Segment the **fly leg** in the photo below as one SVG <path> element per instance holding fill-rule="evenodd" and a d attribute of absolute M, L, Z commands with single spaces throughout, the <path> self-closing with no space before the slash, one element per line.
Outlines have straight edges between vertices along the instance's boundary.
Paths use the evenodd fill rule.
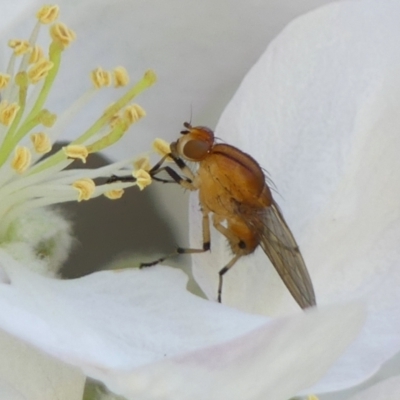
<path fill-rule="evenodd" d="M 149 172 L 154 180 L 166 183 L 175 182 L 179 184 L 185 188 L 191 190 L 196 190 L 196 188 L 191 185 L 194 180 L 195 176 L 188 166 L 185 163 L 182 159 L 176 156 L 172 152 L 163 157 Z M 182 172 L 185 178 L 181 177 L 175 170 L 168 166 L 162 167 L 162 165 L 168 157 L 172 158 L 172 159 Z M 162 179 L 155 176 L 158 174 L 164 170 L 173 180 L 171 181 Z"/>
<path fill-rule="evenodd" d="M 181 254 L 187 254 L 202 253 L 210 250 L 210 230 L 209 217 L 208 212 L 203 211 L 202 227 L 203 241 L 203 245 L 201 249 L 197 249 L 185 248 L 178 247 L 175 252 L 168 255 L 160 258 L 152 262 L 146 263 L 141 263 L 140 268 L 153 266 L 157 264 L 162 262 L 167 259 Z"/>
<path fill-rule="evenodd" d="M 164 183 L 177 183 L 189 190 L 197 190 L 192 184 L 195 177 L 193 173 L 183 160 L 171 153 L 165 155 L 161 160 L 150 169 L 149 173 L 154 180 Z M 112 183 L 117 181 L 124 182 L 136 182 L 137 179 L 131 175 L 124 176 L 120 176 L 112 175 L 107 181 L 107 183 Z M 180 176 L 174 169 L 168 166 L 161 167 L 168 157 L 173 159 L 175 163 L 181 170 L 185 177 Z M 156 176 L 158 174 L 164 170 L 172 179 L 172 180 L 163 179 Z"/>
<path fill-rule="evenodd" d="M 218 302 L 221 303 L 222 294 L 223 276 L 226 272 L 227 273 L 242 256 L 241 254 L 238 254 L 234 256 L 234 257 L 230 262 L 219 271 L 219 276 L 218 295 Z"/>
<path fill-rule="evenodd" d="M 222 295 L 223 277 L 234 265 L 243 255 L 247 254 L 246 247 L 246 243 L 231 231 L 227 229 L 221 222 L 225 219 L 215 214 L 213 216 L 213 225 L 220 233 L 226 237 L 231 245 L 232 249 L 236 254 L 227 265 L 222 268 L 219 272 L 218 298 L 218 302 L 222 303 L 221 302 Z"/>

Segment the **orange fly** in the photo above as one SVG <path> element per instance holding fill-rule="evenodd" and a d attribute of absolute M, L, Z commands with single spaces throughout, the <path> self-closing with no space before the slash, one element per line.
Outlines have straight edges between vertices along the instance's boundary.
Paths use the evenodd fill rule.
<path fill-rule="evenodd" d="M 206 127 L 200 126 L 192 127 L 189 123 L 185 123 L 185 130 L 181 132 L 182 136 L 170 145 L 171 152 L 149 171 L 155 180 L 169 182 L 156 176 L 164 170 L 173 180 L 185 188 L 194 191 L 198 190 L 201 209 L 203 216 L 203 249 L 186 249 L 178 248 L 175 254 L 204 252 L 210 250 L 210 217 L 212 213 L 212 223 L 216 230 L 226 237 L 234 256 L 219 272 L 218 301 L 221 302 L 223 279 L 224 274 L 242 257 L 253 253 L 257 247 L 261 246 L 295 300 L 302 309 L 315 306 L 316 302 L 313 285 L 298 246 L 273 197 L 261 167 L 252 157 L 233 146 L 215 142 L 213 131 Z M 162 166 L 167 157 L 171 157 L 182 173 L 183 177 L 170 167 Z M 193 173 L 183 160 L 198 163 L 197 173 Z M 154 265 L 168 257 L 164 257 L 154 262 L 140 265 L 144 267 Z"/>

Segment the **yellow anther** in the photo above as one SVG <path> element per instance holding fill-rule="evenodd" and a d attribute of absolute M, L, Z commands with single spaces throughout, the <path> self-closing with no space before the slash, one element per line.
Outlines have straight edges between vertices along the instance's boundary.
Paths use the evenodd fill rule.
<path fill-rule="evenodd" d="M 79 195 L 78 196 L 78 202 L 82 201 L 83 200 L 89 200 L 94 192 L 95 188 L 95 184 L 93 180 L 89 178 L 84 178 L 79 180 L 78 180 L 73 183 L 72 186 L 74 188 L 78 191 Z"/>
<path fill-rule="evenodd" d="M 138 170 L 133 172 L 132 174 L 136 179 L 137 180 L 136 183 L 140 190 L 142 190 L 146 187 L 151 184 L 152 180 L 151 176 L 150 175 L 148 172 L 142 169 L 140 169 Z"/>
<path fill-rule="evenodd" d="M 149 171 L 151 168 L 150 161 L 148 157 L 141 157 L 136 160 L 135 160 L 133 164 L 135 170 L 144 169 L 142 170 Z"/>
<path fill-rule="evenodd" d="M 20 108 L 20 107 L 17 103 L 13 103 L 9 104 L 6 100 L 4 100 L 0 102 L 0 123 L 6 126 L 10 126 L 14 119 Z"/>
<path fill-rule="evenodd" d="M 31 83 L 35 84 L 47 76 L 48 72 L 50 71 L 54 64 L 50 61 L 44 58 L 40 58 L 35 64 L 31 65 L 31 66 L 28 71 L 28 76 L 31 82 Z"/>
<path fill-rule="evenodd" d="M 31 135 L 30 137 L 35 150 L 37 153 L 42 154 L 48 153 L 52 149 L 52 145 L 49 137 L 46 133 L 42 132 L 38 132 Z"/>
<path fill-rule="evenodd" d="M 15 55 L 19 56 L 31 51 L 32 49 L 28 41 L 26 40 L 13 39 L 8 42 L 9 47 L 13 49 Z"/>
<path fill-rule="evenodd" d="M 112 82 L 112 74 L 108 71 L 105 70 L 100 67 L 92 71 L 90 76 L 93 84 L 98 89 L 105 86 L 110 86 Z"/>
<path fill-rule="evenodd" d="M 44 54 L 43 50 L 39 45 L 35 45 L 32 49 L 32 51 L 29 60 L 29 64 L 33 64 L 37 63 L 40 59 L 44 58 Z"/>
<path fill-rule="evenodd" d="M 4 89 L 9 83 L 10 79 L 10 75 L 8 74 L 0 73 L 0 90 Z"/>
<path fill-rule="evenodd" d="M 124 67 L 120 66 L 115 68 L 114 68 L 113 72 L 114 80 L 114 85 L 115 87 L 119 87 L 126 86 L 129 82 L 129 76 L 127 71 Z"/>
<path fill-rule="evenodd" d="M 50 29 L 50 34 L 52 38 L 55 42 L 57 42 L 63 46 L 65 48 L 69 46 L 72 41 L 76 39 L 76 35 L 75 32 L 68 28 L 65 24 L 59 22 L 53 24 Z"/>
<path fill-rule="evenodd" d="M 27 170 L 30 164 L 31 160 L 31 154 L 28 148 L 26 147 L 17 146 L 15 150 L 14 157 L 11 163 L 12 168 L 18 173 L 22 173 Z"/>
<path fill-rule="evenodd" d="M 86 147 L 82 145 L 69 145 L 69 146 L 62 147 L 65 154 L 66 154 L 68 158 L 77 159 L 81 159 L 82 163 L 86 163 L 86 159 L 89 153 Z"/>
<path fill-rule="evenodd" d="M 142 107 L 137 104 L 132 104 L 134 105 L 127 106 L 124 111 L 124 116 L 129 123 L 129 124 L 133 124 L 146 115 L 145 111 Z"/>
<path fill-rule="evenodd" d="M 53 22 L 58 18 L 59 14 L 59 7 L 56 5 L 43 5 L 39 10 L 36 15 L 39 21 L 43 24 L 48 24 Z"/>
<path fill-rule="evenodd" d="M 121 124 L 121 118 L 120 114 L 117 113 L 110 117 L 109 124 L 111 128 L 115 128 L 120 122 Z"/>
<path fill-rule="evenodd" d="M 155 151 L 162 156 L 166 156 L 166 155 L 171 153 L 170 144 L 164 140 L 162 139 L 156 138 L 158 139 L 155 139 L 152 146 L 154 151 Z"/>
<path fill-rule="evenodd" d="M 319 398 L 315 395 L 308 395 L 306 400 L 319 400 Z"/>
<path fill-rule="evenodd" d="M 44 126 L 49 128 L 53 126 L 57 119 L 57 115 L 52 113 L 46 109 L 43 109 L 38 116 L 39 122 Z"/>
<path fill-rule="evenodd" d="M 121 198 L 124 193 L 124 190 L 122 189 L 116 189 L 104 193 L 104 196 L 112 200 L 118 199 Z"/>

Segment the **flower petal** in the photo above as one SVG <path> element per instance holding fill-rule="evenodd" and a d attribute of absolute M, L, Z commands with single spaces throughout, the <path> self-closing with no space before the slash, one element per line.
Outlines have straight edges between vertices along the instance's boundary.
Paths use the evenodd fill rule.
<path fill-rule="evenodd" d="M 0 330 L 0 351 L 1 355 L 0 362 L 0 398 L 6 400 L 81 400 L 83 394 L 84 384 L 86 379 L 79 369 L 69 366 L 62 362 L 28 345 Z"/>
<path fill-rule="evenodd" d="M 400 55 L 398 48 L 400 4 L 390 0 L 378 2 L 368 0 L 360 2 L 341 2 L 327 6 L 300 18 L 290 24 L 272 44 L 247 76 L 221 118 L 216 135 L 254 156 L 269 172 L 280 193 L 275 196 L 301 248 L 315 286 L 318 305 L 362 297 L 369 302 L 370 317 L 360 339 L 316 388 L 316 392 L 335 390 L 353 385 L 372 375 L 382 363 L 399 350 L 399 259 L 400 215 L 397 207 L 400 194 L 400 147 L 398 106 L 400 102 Z M 247 311 L 279 316 L 297 307 L 262 251 L 258 250 L 254 256 L 244 257 L 225 277 L 223 291 L 223 302 Z M 227 252 L 226 240 L 215 232 L 212 236 L 212 253 L 193 257 L 195 278 L 209 298 L 216 298 L 219 271 L 231 257 Z M 192 200 L 191 240 L 194 247 L 201 243 L 201 217 L 198 212 L 197 200 Z"/>
<path fill-rule="evenodd" d="M 184 0 L 170 0 L 166 2 L 133 2 L 129 0 L 120 0 L 111 2 L 94 0 L 79 4 L 79 12 L 76 5 L 68 1 L 61 1 L 62 19 L 67 21 L 77 33 L 78 39 L 70 53 L 77 51 L 85 58 L 107 66 L 124 65 L 132 77 L 139 76 L 149 68 L 154 69 L 160 78 L 158 83 L 140 100 L 149 116 L 133 128 L 137 133 L 125 138 L 106 154 L 120 158 L 131 157 L 133 148 L 136 152 L 149 151 L 151 141 L 160 136 L 169 141 L 175 140 L 183 121 L 189 120 L 193 107 L 193 119 L 197 120 L 205 115 L 209 124 L 215 125 L 217 119 L 245 73 L 258 57 L 272 37 L 293 17 L 327 2 L 327 0 L 305 0 L 298 2 L 287 0 L 278 0 L 263 2 L 256 0 L 238 1 L 234 7 L 227 1 L 206 0 L 192 3 Z M 62 106 L 76 96 L 75 91 L 81 92 L 84 79 L 76 65 L 84 59 L 71 56 L 62 61 L 69 75 L 55 101 Z M 80 117 L 78 129 L 69 129 L 67 133 L 86 130 L 87 120 Z M 94 110 L 88 110 L 95 115 Z"/>
<path fill-rule="evenodd" d="M 349 308 L 342 307 L 326 310 L 313 310 L 306 314 L 275 321 L 239 338 L 221 345 L 158 362 L 131 372 L 123 372 L 114 376 L 103 374 L 102 380 L 107 382 L 111 389 L 129 398 L 158 399 L 166 400 L 170 399 L 183 400 L 187 399 L 200 400 L 207 398 L 238 400 L 249 399 L 263 399 L 286 400 L 299 392 L 300 388 L 308 387 L 323 375 L 327 367 L 342 350 L 345 345 L 357 330 L 361 320 L 359 310 L 354 305 Z M 347 326 L 343 337 L 339 332 L 340 325 L 343 321 Z"/>
<path fill-rule="evenodd" d="M 377 383 L 371 387 L 362 391 L 354 396 L 353 396 L 348 400 L 396 400 L 399 398 L 400 388 L 400 377 L 396 376 Z"/>
<path fill-rule="evenodd" d="M 85 374 L 103 381 L 114 391 L 132 398 L 139 394 L 147 398 L 204 399 L 204 393 L 209 393 L 211 398 L 222 398 L 241 399 L 250 386 L 255 393 L 272 393 L 282 400 L 312 384 L 321 377 L 331 363 L 357 334 L 364 320 L 363 309 L 356 305 L 310 312 L 270 323 L 268 318 L 244 313 L 228 307 L 201 299 L 187 292 L 185 288 L 186 278 L 182 272 L 164 267 L 156 267 L 145 270 L 129 270 L 97 273 L 76 280 L 62 281 L 41 276 L 28 271 L 2 253 L 1 260 L 11 283 L 0 285 L 0 327 L 68 363 L 81 367 Z M 243 386 L 234 385 L 234 389 L 227 384 L 240 377 Z M 290 384 L 281 384 L 291 374 Z M 307 364 L 314 368 L 299 368 Z"/>

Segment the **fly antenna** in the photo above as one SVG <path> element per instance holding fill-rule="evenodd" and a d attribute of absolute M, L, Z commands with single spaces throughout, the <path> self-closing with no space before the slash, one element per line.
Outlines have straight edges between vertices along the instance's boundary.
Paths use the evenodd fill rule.
<path fill-rule="evenodd" d="M 191 125 L 192 120 L 193 108 L 191 103 L 190 108 L 190 122 L 185 122 L 184 121 L 183 126 L 188 129 L 184 130 L 183 129 L 180 133 L 185 135 L 186 133 L 187 135 L 192 128 L 192 123 Z"/>

